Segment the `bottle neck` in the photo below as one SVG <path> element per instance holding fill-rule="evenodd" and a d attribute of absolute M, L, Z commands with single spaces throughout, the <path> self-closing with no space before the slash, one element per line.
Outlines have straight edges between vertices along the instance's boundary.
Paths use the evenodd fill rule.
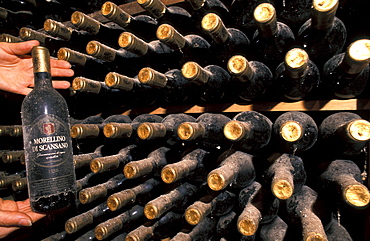
<path fill-rule="evenodd" d="M 260 33 L 264 38 L 268 38 L 273 36 L 278 32 L 278 28 L 275 9 L 272 4 L 266 3 L 262 3 L 255 8 L 254 13 L 254 18 L 258 26 Z"/>
<path fill-rule="evenodd" d="M 315 0 L 313 1 L 312 12 L 312 18 L 311 16 L 312 23 L 312 27 L 318 30 L 324 30 L 328 29 L 333 26 L 335 18 L 335 15 L 339 4 L 338 0 Z"/>
<path fill-rule="evenodd" d="M 53 88 L 52 87 L 51 69 L 50 66 L 50 54 L 47 48 L 40 46 L 34 46 L 31 53 L 32 55 L 33 67 L 34 77 L 34 81 L 35 89 Z"/>

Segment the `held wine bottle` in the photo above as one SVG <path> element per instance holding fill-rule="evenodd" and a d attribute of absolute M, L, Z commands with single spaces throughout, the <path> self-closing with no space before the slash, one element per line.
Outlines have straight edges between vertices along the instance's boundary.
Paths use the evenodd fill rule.
<path fill-rule="evenodd" d="M 265 170 L 263 177 L 266 184 L 271 186 L 271 190 L 275 197 L 281 200 L 285 200 L 291 197 L 294 193 L 299 191 L 305 183 L 307 177 L 303 162 L 300 157 L 289 154 L 274 153 L 268 158 L 268 162 L 270 162 L 270 166 Z"/>
<path fill-rule="evenodd" d="M 363 92 L 369 81 L 370 45 L 370 39 L 360 39 L 350 44 L 345 53 L 338 54 L 329 59 L 324 65 L 322 82 L 326 87 L 335 97 L 345 99 L 354 98 L 358 96 Z"/>
<path fill-rule="evenodd" d="M 296 40 L 300 45 L 308 54 L 310 58 L 318 67 L 321 70 L 325 62 L 334 55 L 339 54 L 342 50 L 346 41 L 347 35 L 347 31 L 345 26 L 341 20 L 335 16 L 337 8 L 338 8 L 339 0 L 313 0 L 311 13 L 312 13 L 311 19 L 307 20 L 300 28 Z"/>
<path fill-rule="evenodd" d="M 148 15 L 138 15 L 132 16 L 126 12 L 121 8 L 114 3 L 107 0 L 101 7 L 101 12 L 103 16 L 122 27 L 126 30 L 133 33 L 141 38 L 145 39 L 150 41 L 155 39 L 155 33 L 158 25 L 157 21 Z"/>
<path fill-rule="evenodd" d="M 318 128 L 315 122 L 312 117 L 307 114 L 303 112 L 295 111 L 289 111 L 282 114 L 277 118 L 273 124 L 273 134 L 279 146 L 279 151 L 295 154 L 309 150 L 316 142 L 318 137 Z"/>
<path fill-rule="evenodd" d="M 276 11 L 273 5 L 269 3 L 262 3 L 255 8 L 254 13 L 254 18 L 257 24 L 258 28 L 254 34 L 251 43 L 251 48 L 255 50 L 256 55 L 256 59 L 265 64 L 271 69 L 275 69 L 280 62 L 283 61 L 285 53 L 289 50 L 295 40 L 294 34 L 290 28 L 285 24 L 281 22 L 277 21 Z"/>
<path fill-rule="evenodd" d="M 76 203 L 76 180 L 73 162 L 72 141 L 69 133 L 70 129 L 68 118 L 69 116 L 67 104 L 61 95 L 52 87 L 50 69 L 50 58 L 48 50 L 44 47 L 39 46 L 32 48 L 32 56 L 34 67 L 35 88 L 26 96 L 22 104 L 21 112 L 26 165 L 30 203 L 32 208 L 36 212 L 46 212 L 67 207 L 74 207 Z"/>
<path fill-rule="evenodd" d="M 311 61 L 307 53 L 304 49 L 300 48 L 293 48 L 287 52 L 285 56 L 284 61 L 280 63 L 277 67 L 275 71 L 274 87 L 278 89 L 278 93 L 286 99 L 290 101 L 298 101 L 304 98 L 315 90 L 319 86 L 320 80 L 320 72 L 316 64 Z"/>
<path fill-rule="evenodd" d="M 225 137 L 237 145 L 241 149 L 248 152 L 254 152 L 258 151 L 264 147 L 269 143 L 271 137 L 272 129 L 272 123 L 270 119 L 264 115 L 258 112 L 252 111 L 245 111 L 238 114 L 230 121 L 224 126 L 223 130 Z"/>
<path fill-rule="evenodd" d="M 273 75 L 269 68 L 263 63 L 258 61 L 248 61 L 244 56 L 240 55 L 235 55 L 229 59 L 227 64 L 227 68 L 232 77 L 230 95 L 234 95 L 238 96 L 241 101 L 245 101 L 250 102 L 263 97 L 266 92 L 272 85 Z"/>
<path fill-rule="evenodd" d="M 206 67 L 202 67 L 196 62 L 191 61 L 184 64 L 181 69 L 181 72 L 184 78 L 195 83 L 198 87 L 200 94 L 200 99 L 207 103 L 215 103 L 219 101 L 224 100 L 228 98 L 227 91 L 230 85 L 231 77 L 227 71 L 223 68 L 217 65 L 207 65 Z"/>

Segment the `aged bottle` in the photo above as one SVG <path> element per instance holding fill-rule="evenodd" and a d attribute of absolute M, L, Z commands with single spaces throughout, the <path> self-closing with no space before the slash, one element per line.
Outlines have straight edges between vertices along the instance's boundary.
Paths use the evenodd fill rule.
<path fill-rule="evenodd" d="M 327 167 L 323 173 L 319 176 L 320 183 L 320 187 L 321 191 L 331 200 L 335 200 L 335 198 L 339 198 L 347 204 L 353 207 L 357 208 L 361 208 L 365 207 L 369 204 L 370 200 L 370 193 L 367 187 L 363 183 L 361 173 L 361 171 L 357 165 L 357 164 L 352 161 L 348 160 L 333 160 Z"/>
<path fill-rule="evenodd" d="M 279 202 L 277 198 L 273 196 L 269 190 L 264 188 L 260 183 L 255 181 L 240 191 L 238 199 L 240 209 L 242 210 L 237 220 L 237 228 L 240 233 L 245 236 L 250 236 L 255 235 L 260 225 L 271 222 L 276 216 L 279 208 Z"/>
<path fill-rule="evenodd" d="M 180 139 L 186 141 L 192 141 L 197 142 L 199 146 L 207 148 L 213 148 L 223 144 L 227 141 L 223 134 L 224 125 L 231 119 L 223 114 L 203 113 L 193 122 L 185 122 L 180 124 L 177 130 L 177 133 Z"/>
<path fill-rule="evenodd" d="M 284 152 L 294 154 L 306 151 L 310 149 L 316 142 L 318 137 L 318 128 L 314 119 L 309 115 L 303 112 L 297 111 L 287 111 L 277 117 L 272 126 L 273 130 L 273 134 L 274 138 L 279 146 L 278 150 Z"/>
<path fill-rule="evenodd" d="M 149 67 L 145 67 L 140 70 L 138 76 L 139 81 L 143 84 L 150 86 L 159 90 L 157 94 L 162 97 L 166 105 L 172 105 L 190 103 L 196 103 L 199 98 L 200 94 L 198 94 L 199 91 L 195 90 L 196 87 L 194 83 L 189 81 L 183 77 L 181 70 L 177 69 L 172 69 L 163 73 Z"/>
<path fill-rule="evenodd" d="M 251 102 L 258 99 L 262 99 L 267 91 L 272 85 L 273 75 L 271 71 L 264 63 L 257 61 L 248 61 L 244 56 L 240 55 L 235 55 L 229 59 L 227 64 L 227 68 L 232 77 L 231 86 L 229 95 L 235 95 L 239 97 L 234 99 L 237 101 L 242 101 Z"/>
<path fill-rule="evenodd" d="M 25 40 L 20 39 L 22 38 L 17 37 L 18 35 L 19 34 L 15 34 L 16 36 L 10 34 L 3 33 L 1 34 L 0 35 L 0 42 L 15 43 L 21 42 Z M 20 31 L 16 32 L 19 33 L 19 32 Z"/>
<path fill-rule="evenodd" d="M 347 31 L 345 26 L 341 20 L 335 16 L 338 6 L 339 0 L 313 0 L 311 14 L 311 18 L 304 23 L 300 28 L 296 39 L 299 44 L 308 54 L 310 58 L 318 67 L 321 70 L 326 61 L 333 56 L 341 52 L 346 41 L 347 35 Z"/>
<path fill-rule="evenodd" d="M 311 61 L 307 53 L 304 49 L 300 48 L 294 48 L 290 50 L 285 54 L 284 61 L 280 63 L 277 67 L 275 71 L 274 85 L 278 90 L 278 95 L 284 99 L 286 99 L 289 101 L 298 101 L 305 98 L 316 90 L 320 83 L 320 72 L 318 68 L 315 63 Z"/>
<path fill-rule="evenodd" d="M 157 187 L 160 187 L 161 182 L 154 178 L 150 178 L 150 179 L 132 188 L 126 189 L 122 191 L 114 193 L 108 197 L 107 202 L 108 206 L 111 211 L 116 211 L 132 203 L 136 203 L 150 200 L 146 200 L 154 195 L 151 193 L 156 190 Z"/>
<path fill-rule="evenodd" d="M 195 25 L 191 17 L 190 13 L 183 8 L 179 6 L 167 6 L 159 0 L 137 0 L 137 3 L 144 9 L 153 17 L 157 20 L 159 26 L 164 23 L 167 23 L 173 26 L 177 29 L 183 34 L 188 34 L 194 32 Z"/>
<path fill-rule="evenodd" d="M 185 230 L 177 233 L 171 240 L 172 241 L 180 241 L 184 240 L 195 241 L 200 240 L 200 238 L 204 238 L 206 241 L 214 235 L 214 230 L 217 224 L 217 222 L 215 218 L 207 217 L 206 218 L 196 225 L 189 231 L 188 232 Z"/>
<path fill-rule="evenodd" d="M 21 10 L 13 11 L 9 9 L 3 7 L 3 4 L 1 8 L 0 6 L 0 25 L 2 28 L 2 32 L 8 33 L 11 34 L 16 34 L 19 30 L 21 27 L 38 28 L 40 27 L 40 22 L 38 18 L 30 11 L 25 11 Z"/>
<path fill-rule="evenodd" d="M 52 87 L 50 69 L 50 58 L 48 50 L 44 47 L 39 46 L 32 48 L 32 56 L 34 67 L 35 86 L 31 93 L 26 96 L 22 104 L 21 113 L 26 165 L 28 181 L 29 196 L 32 209 L 37 212 L 46 212 L 66 207 L 74 207 L 76 200 L 76 195 L 75 186 L 76 180 L 73 163 L 72 146 L 72 142 L 69 131 L 70 129 L 68 118 L 69 116 L 67 104 L 61 95 Z"/>
<path fill-rule="evenodd" d="M 78 11 L 74 11 L 76 12 L 72 13 L 70 21 L 76 28 L 80 30 L 84 30 L 93 35 L 94 35 L 95 40 L 103 43 L 108 45 L 112 47 L 118 47 L 118 39 L 120 34 L 125 30 L 121 27 L 113 24 L 109 25 L 108 24 L 104 24 L 82 12 Z"/>
<path fill-rule="evenodd" d="M 196 60 L 199 64 L 204 65 L 208 63 L 208 59 L 210 52 L 210 45 L 208 41 L 201 36 L 194 34 L 189 34 L 184 36 L 172 26 L 168 24 L 161 24 L 156 31 L 156 35 L 159 40 L 160 41 L 168 46 L 176 52 L 180 57 L 179 63 L 182 65 L 189 61 Z"/>
<path fill-rule="evenodd" d="M 235 188 L 242 188 L 248 186 L 256 178 L 256 174 L 252 160 L 253 156 L 244 152 L 236 151 L 233 153 L 225 156 L 224 160 L 222 160 L 218 167 L 210 172 L 207 177 L 207 181 L 208 185 L 211 189 L 215 191 L 219 191 L 225 189 L 229 185 Z"/>
<path fill-rule="evenodd" d="M 292 227 L 297 227 L 301 230 L 301 234 L 302 240 L 311 240 L 324 241 L 328 240 L 327 236 L 326 236 L 323 223 L 320 217 L 320 213 L 316 210 L 321 207 L 319 207 L 318 194 L 312 189 L 308 186 L 304 185 L 300 191 L 294 194 L 291 198 L 287 199 L 286 204 L 286 211 L 288 216 L 289 222 Z M 324 211 L 330 213 L 330 210 L 326 210 Z"/>
<path fill-rule="evenodd" d="M 122 27 L 126 30 L 133 33 L 143 39 L 148 40 L 155 40 L 155 33 L 158 25 L 155 19 L 148 15 L 138 15 L 132 16 L 125 11 L 125 10 L 118 6 L 114 3 L 110 1 L 106 1 L 101 7 L 101 11 L 102 15 L 117 24 Z"/>
<path fill-rule="evenodd" d="M 211 48 L 210 50 L 212 54 L 213 63 L 227 69 L 227 62 L 232 56 L 240 54 L 241 55 L 249 53 L 249 47 L 250 43 L 249 39 L 243 32 L 238 29 L 234 28 L 227 28 L 224 24 L 221 18 L 217 15 L 213 13 L 209 13 L 204 16 L 201 22 L 202 29 L 211 36 L 213 41 L 211 44 Z"/>
<path fill-rule="evenodd" d="M 98 240 L 102 240 L 107 238 L 118 231 L 129 225 L 129 224 L 138 223 L 145 217 L 144 214 L 144 209 L 143 207 L 139 205 L 135 205 L 135 206 L 117 216 L 97 225 L 95 229 L 95 236 Z"/>
<path fill-rule="evenodd" d="M 25 155 L 24 150 L 11 150 L 7 151 L 1 155 L 1 160 L 2 158 L 3 163 L 7 164 L 10 163 L 18 162 L 22 164 L 25 164 Z"/>
<path fill-rule="evenodd" d="M 0 179 L 0 188 L 3 188 L 10 187 L 14 181 L 18 180 L 26 176 L 26 172 L 23 170 L 22 171 L 10 174 L 10 175 L 1 176 Z"/>
<path fill-rule="evenodd" d="M 346 229 L 338 220 L 333 218 L 333 221 L 332 221 L 330 226 L 329 227 L 325 227 L 325 231 L 328 239 L 328 241 L 351 241 L 353 240 L 350 234 Z"/>
<path fill-rule="evenodd" d="M 215 196 L 215 194 L 207 195 L 204 196 L 200 199 L 186 208 L 184 215 L 187 222 L 192 225 L 196 225 L 206 218 L 208 216 L 215 217 L 219 217 L 225 215 L 231 211 L 234 207 L 237 198 L 235 194 L 231 192 L 227 191 L 223 191 Z"/>
<path fill-rule="evenodd" d="M 270 166 L 264 171 L 263 178 L 266 185 L 270 185 L 271 187 L 272 194 L 276 197 L 281 200 L 285 200 L 291 197 L 294 193 L 299 191 L 306 182 L 307 176 L 302 159 L 297 156 L 285 153 L 273 153 L 268 159 Z"/>
<path fill-rule="evenodd" d="M 270 142 L 272 131 L 272 123 L 270 119 L 264 115 L 258 112 L 254 111 L 244 111 L 234 116 L 234 117 L 231 121 L 227 122 L 223 129 L 224 135 L 227 139 L 233 142 L 233 144 L 237 146 L 237 148 L 249 152 L 258 152 Z"/>
<path fill-rule="evenodd" d="M 345 53 L 338 54 L 329 59 L 324 65 L 322 77 L 322 82 L 330 93 L 332 93 L 337 98 L 347 99 L 359 96 L 364 90 L 368 83 L 369 76 L 370 48 L 370 39 L 360 39 L 350 44 Z"/>
<path fill-rule="evenodd" d="M 197 192 L 199 189 L 199 187 L 185 182 L 179 186 L 167 193 L 163 194 L 152 200 L 147 203 L 144 208 L 144 215 L 149 219 L 153 219 L 161 217 L 164 213 L 175 209 L 178 211 L 184 209 L 191 202 L 192 198 Z"/>
<path fill-rule="evenodd" d="M 86 54 L 67 48 L 63 47 L 58 50 L 57 55 L 58 59 L 67 61 L 71 64 L 76 76 L 82 76 L 88 78 L 92 78 L 98 80 L 103 81 L 107 73 L 111 70 L 104 64 L 102 60 L 98 59 Z M 84 47 L 86 48 L 86 44 Z"/>
<path fill-rule="evenodd" d="M 285 240 L 285 236 L 287 232 L 288 228 L 288 224 L 282 219 L 278 216 L 274 216 L 276 217 L 271 221 L 269 223 L 261 224 L 258 238 L 262 241 L 268 241 L 270 240 L 281 241 Z"/>
<path fill-rule="evenodd" d="M 27 177 L 22 177 L 22 178 L 15 180 L 11 183 L 12 189 L 15 192 L 25 190 L 27 189 Z"/>
<path fill-rule="evenodd" d="M 204 16 L 209 13 L 214 13 L 221 17 L 226 25 L 230 25 L 231 24 L 229 10 L 223 2 L 224 1 L 216 0 L 186 0 L 186 2 L 190 5 L 192 18 L 194 18 L 196 23 L 200 22 L 203 17 Z"/>
<path fill-rule="evenodd" d="M 93 152 L 88 153 L 78 154 L 73 156 L 73 160 L 75 168 L 76 169 L 78 169 L 86 166 L 90 166 L 91 161 L 94 159 L 102 156 L 102 151 L 103 145 L 100 145 L 102 146 L 98 146 Z"/>
<path fill-rule="evenodd" d="M 319 136 L 320 146 L 325 148 L 325 153 L 330 156 L 341 157 L 352 157 L 361 153 L 362 153 L 370 138 L 370 124 L 367 120 L 363 119 L 358 115 L 354 113 L 350 112 L 338 112 L 328 116 L 323 120 L 319 126 Z"/>
<path fill-rule="evenodd" d="M 277 17 L 275 9 L 273 5 L 269 3 L 262 3 L 254 9 L 254 18 L 259 29 L 255 32 L 251 41 L 251 48 L 255 50 L 256 54 L 256 59 L 265 64 L 271 69 L 275 69 L 279 63 L 283 61 L 285 53 L 291 48 L 295 40 L 294 34 L 293 33 L 289 26 L 279 21 L 277 21 Z"/>
<path fill-rule="evenodd" d="M 181 71 L 184 78 L 198 85 L 197 88 L 200 93 L 200 98 L 203 102 L 210 103 L 215 103 L 226 100 L 229 98 L 227 89 L 228 90 L 231 81 L 231 77 L 227 71 L 223 68 L 217 65 L 208 65 L 202 68 L 197 62 L 189 61 L 182 66 Z"/>
<path fill-rule="evenodd" d="M 23 133 L 22 132 L 22 125 L 1 125 L 0 128 L 0 137 L 5 137 L 3 136 L 12 137 L 22 137 Z"/>

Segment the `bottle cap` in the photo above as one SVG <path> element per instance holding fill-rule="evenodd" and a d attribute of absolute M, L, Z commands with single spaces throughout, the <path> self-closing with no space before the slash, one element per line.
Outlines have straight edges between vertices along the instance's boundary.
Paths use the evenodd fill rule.
<path fill-rule="evenodd" d="M 127 27 L 131 21 L 131 15 L 127 13 L 122 9 L 115 4 L 115 3 L 108 1 L 102 5 L 101 10 L 102 15 L 106 17 L 112 21 L 116 23 L 122 27 Z"/>
<path fill-rule="evenodd" d="M 207 13 L 203 18 L 201 22 L 201 25 L 204 30 L 209 33 L 214 41 L 218 44 L 220 44 L 226 42 L 229 37 L 229 34 L 227 29 L 221 19 L 217 14 L 211 13 Z"/>
<path fill-rule="evenodd" d="M 110 62 L 114 61 L 114 60 L 116 56 L 116 50 L 101 43 L 93 40 L 88 43 L 86 47 L 86 51 L 88 54 L 105 61 Z"/>
<path fill-rule="evenodd" d="M 71 16 L 71 23 L 78 28 L 82 29 L 94 35 L 98 34 L 98 33 L 100 29 L 100 22 L 87 15 L 81 12 L 77 11 L 75 11 Z"/>
<path fill-rule="evenodd" d="M 167 165 L 161 171 L 161 178 L 165 183 L 169 184 L 174 182 L 177 181 L 178 177 L 178 174 L 177 169 L 178 168 Z"/>
<path fill-rule="evenodd" d="M 138 175 L 140 171 L 137 166 L 133 163 L 128 163 L 124 166 L 124 170 L 123 171 L 126 178 L 130 179 L 134 178 Z"/>
<path fill-rule="evenodd" d="M 156 206 L 149 203 L 145 205 L 144 210 L 144 215 L 149 219 L 153 219 L 157 217 L 159 212 Z"/>
<path fill-rule="evenodd" d="M 124 33 L 120 34 L 118 42 L 120 47 L 137 55 L 142 56 L 148 53 L 148 48 L 149 48 L 147 43 L 133 34 L 129 32 L 122 32 Z"/>
<path fill-rule="evenodd" d="M 159 0 L 137 0 L 137 3 L 147 11 L 155 18 L 158 19 L 162 17 L 166 11 L 167 9 L 165 5 Z"/>
<path fill-rule="evenodd" d="M 349 123 L 349 124 L 347 127 L 347 131 L 349 135 L 353 140 L 358 141 L 366 141 L 370 140 L 370 122 L 369 122 L 365 120 L 361 119 L 359 120 L 355 120 Z"/>
<path fill-rule="evenodd" d="M 143 140 L 150 140 L 163 137 L 166 135 L 166 128 L 164 124 L 160 123 L 141 123 L 138 127 L 137 132 L 138 136 Z"/>
<path fill-rule="evenodd" d="M 309 61 L 309 57 L 306 51 L 300 48 L 293 48 L 286 53 L 284 61 L 286 69 L 285 73 L 291 78 L 296 79 L 301 77 L 304 76 L 307 71 L 307 69 Z"/>
<path fill-rule="evenodd" d="M 186 209 L 185 214 L 185 218 L 188 223 L 192 225 L 196 225 L 197 224 L 203 219 L 203 215 L 202 214 L 198 209 L 189 207 L 189 208 Z"/>
<path fill-rule="evenodd" d="M 50 55 L 49 51 L 46 47 L 40 46 L 34 46 L 31 51 L 33 65 L 33 69 L 34 73 L 42 72 L 46 72 L 50 73 L 51 69 L 50 66 Z"/>
<path fill-rule="evenodd" d="M 21 39 L 26 41 L 31 40 L 37 40 L 39 41 L 41 46 L 44 46 L 45 44 L 46 38 L 48 37 L 47 35 L 34 30 L 26 27 L 22 27 L 19 31 L 19 35 Z"/>
<path fill-rule="evenodd" d="M 111 211 L 115 211 L 121 208 L 130 203 L 131 203 L 135 202 L 136 198 L 136 194 L 131 189 L 127 189 L 122 191 L 121 192 L 115 193 L 108 197 L 107 202 L 107 204 L 109 208 Z"/>
<path fill-rule="evenodd" d="M 281 137 L 286 141 L 289 142 L 293 142 L 297 141 L 302 138 L 303 134 L 302 126 L 297 122 L 295 121 L 287 121 L 281 125 L 280 130 L 279 132 Z"/>
<path fill-rule="evenodd" d="M 9 34 L 3 33 L 4 34 L 0 34 L 0 42 L 15 43 L 21 42 L 23 41 L 22 39 Z"/>
<path fill-rule="evenodd" d="M 52 36 L 57 37 L 59 37 L 67 41 L 69 41 L 71 38 L 72 33 L 72 29 L 68 27 L 61 23 L 51 19 L 46 19 L 43 26 L 44 30 Z"/>
<path fill-rule="evenodd" d="M 209 75 L 200 65 L 195 62 L 190 62 L 192 61 L 188 62 L 183 65 L 181 70 L 183 77 L 199 85 L 202 85 L 207 83 L 210 76 Z"/>
<path fill-rule="evenodd" d="M 360 39 L 350 44 L 348 48 L 347 49 L 345 56 L 341 64 L 342 69 L 347 73 L 350 74 L 354 74 L 354 75 L 359 73 L 369 64 L 370 60 L 370 40 L 368 39 Z"/>
<path fill-rule="evenodd" d="M 232 141 L 239 141 L 242 139 L 248 139 L 250 136 L 251 128 L 249 124 L 248 126 L 248 123 L 235 120 L 230 120 L 224 127 L 224 134 L 226 138 Z"/>
<path fill-rule="evenodd" d="M 141 83 L 152 86 L 152 87 L 161 88 L 165 87 L 167 83 L 168 80 L 166 76 L 163 74 L 151 68 L 147 67 L 145 68 L 143 68 L 139 71 L 138 78 Z"/>
<path fill-rule="evenodd" d="M 254 11 L 254 18 L 260 30 L 260 34 L 264 37 L 270 37 L 276 34 L 278 30 L 276 17 L 276 13 L 275 9 L 273 5 L 269 3 L 262 3 L 257 6 Z"/>
<path fill-rule="evenodd" d="M 344 199 L 350 204 L 355 207 L 364 207 L 368 205 L 370 201 L 370 195 L 369 191 L 367 187 L 361 184 L 354 184 L 356 185 L 351 185 L 345 188 L 344 193 Z"/>
<path fill-rule="evenodd" d="M 254 72 L 250 67 L 248 60 L 243 56 L 239 55 L 235 55 L 230 58 L 227 64 L 227 67 L 230 73 L 242 82 L 246 82 L 252 79 L 254 74 Z"/>
<path fill-rule="evenodd" d="M 98 81 L 97 81 L 82 77 L 75 77 L 72 82 L 72 84 L 71 86 L 73 90 L 82 92 L 99 93 L 101 89 L 102 83 Z"/>
<path fill-rule="evenodd" d="M 84 66 L 87 60 L 87 56 L 86 55 L 70 49 L 68 48 L 63 47 L 59 49 L 57 53 L 57 58 L 60 60 L 64 60 L 69 62 L 72 64 L 76 64 L 82 66 Z"/>
<path fill-rule="evenodd" d="M 109 138 L 128 138 L 132 135 L 133 129 L 131 125 L 132 124 L 122 123 L 107 123 L 103 128 L 103 132 L 106 137 Z"/>
<path fill-rule="evenodd" d="M 166 44 L 175 49 L 181 49 L 185 46 L 186 42 L 185 38 L 174 28 L 171 25 L 167 24 L 161 24 L 157 29 L 156 34 L 157 38 L 162 42 Z"/>
<path fill-rule="evenodd" d="M 191 141 L 201 137 L 205 135 L 205 130 L 204 126 L 198 123 L 186 122 L 182 122 L 178 127 L 177 133 L 179 138 L 183 140 Z"/>
<path fill-rule="evenodd" d="M 240 233 L 246 236 L 251 236 L 255 234 L 257 232 L 260 221 L 262 219 L 261 214 L 254 206 L 250 206 L 252 210 L 250 210 L 250 215 L 242 217 L 243 218 L 239 217 L 237 225 L 237 228 Z"/>
<path fill-rule="evenodd" d="M 324 30 L 332 26 L 338 6 L 339 6 L 339 0 L 313 0 L 312 7 L 312 18 L 311 26 L 319 30 Z"/>
<path fill-rule="evenodd" d="M 133 89 L 134 85 L 134 81 L 133 78 L 128 77 L 124 75 L 119 74 L 115 72 L 110 72 L 106 75 L 105 80 L 105 84 L 110 87 L 120 89 L 129 91 Z"/>

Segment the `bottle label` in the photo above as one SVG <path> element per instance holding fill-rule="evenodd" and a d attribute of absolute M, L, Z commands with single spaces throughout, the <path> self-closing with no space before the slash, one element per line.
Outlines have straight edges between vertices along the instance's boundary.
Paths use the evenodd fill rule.
<path fill-rule="evenodd" d="M 74 190 L 75 183 L 75 179 L 71 138 L 69 132 L 70 130 L 69 125 L 58 117 L 53 115 L 43 115 L 38 118 L 30 125 L 24 126 L 24 134 L 25 152 L 29 193 L 31 200 L 36 198 L 45 197 Z"/>

